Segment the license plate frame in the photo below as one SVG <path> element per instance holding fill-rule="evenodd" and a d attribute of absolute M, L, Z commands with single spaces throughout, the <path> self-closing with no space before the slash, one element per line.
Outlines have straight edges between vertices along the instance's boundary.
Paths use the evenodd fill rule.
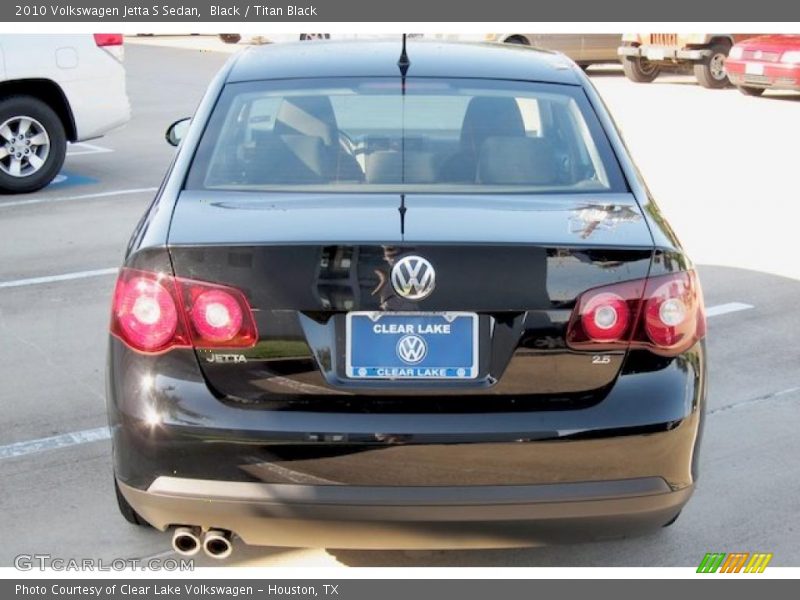
<path fill-rule="evenodd" d="M 346 346 L 345 369 L 347 378 L 356 380 L 441 381 L 475 380 L 478 376 L 479 362 L 479 317 L 477 313 L 461 311 L 427 312 L 372 311 L 355 311 L 347 313 L 345 323 L 345 342 Z M 425 349 L 423 357 L 413 364 L 400 357 L 399 341 L 405 337 L 422 338 Z M 456 359 L 434 356 L 444 350 L 457 353 Z M 368 343 L 369 361 L 364 358 L 364 349 L 358 346 Z M 376 326 L 389 325 L 389 330 L 378 333 Z M 390 348 L 394 350 L 396 360 L 389 360 Z M 371 332 L 365 333 L 362 328 L 366 324 L 372 328 Z M 451 324 L 447 334 L 443 332 L 445 324 Z M 461 345 L 447 348 L 448 343 Z M 369 338 L 353 340 L 356 336 Z"/>

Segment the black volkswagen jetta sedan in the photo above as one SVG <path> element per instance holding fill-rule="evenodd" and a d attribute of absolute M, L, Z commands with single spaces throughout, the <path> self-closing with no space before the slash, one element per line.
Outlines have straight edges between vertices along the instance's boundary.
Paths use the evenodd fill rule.
<path fill-rule="evenodd" d="M 643 183 L 600 97 L 582 71 L 562 55 L 527 48 L 388 41 L 275 45 L 236 55 L 218 74 L 186 130 L 163 185 L 132 236 L 114 293 L 109 354 L 108 400 L 118 501 L 127 520 L 172 531 L 176 551 L 227 557 L 234 535 L 254 545 L 380 548 L 508 547 L 635 534 L 672 523 L 694 490 L 706 392 L 704 302 L 695 270 Z M 174 143 L 184 124 L 175 124 L 167 135 Z"/>

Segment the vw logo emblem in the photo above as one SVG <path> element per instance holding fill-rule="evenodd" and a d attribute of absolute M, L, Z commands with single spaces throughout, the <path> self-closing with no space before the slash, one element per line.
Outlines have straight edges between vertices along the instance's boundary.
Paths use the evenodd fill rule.
<path fill-rule="evenodd" d="M 416 364 L 422 361 L 425 357 L 427 353 L 427 345 L 424 339 L 416 335 L 405 335 L 398 341 L 397 348 L 397 355 L 402 361 L 408 364 Z"/>
<path fill-rule="evenodd" d="M 404 257 L 397 261 L 391 270 L 391 280 L 393 288 L 398 295 L 411 300 L 422 300 L 431 294 L 435 286 L 435 270 L 429 261 L 421 257 L 412 255 Z"/>

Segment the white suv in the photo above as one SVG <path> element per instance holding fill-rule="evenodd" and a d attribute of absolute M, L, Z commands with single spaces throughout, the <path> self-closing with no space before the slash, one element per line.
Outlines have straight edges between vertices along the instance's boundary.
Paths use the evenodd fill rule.
<path fill-rule="evenodd" d="M 123 65 L 123 39 L 121 34 L 70 35 L 0 35 L 0 193 L 19 193 L 36 191 L 50 183 L 63 165 L 67 143 L 100 137 L 108 131 L 127 122 L 130 117 L 130 106 L 125 87 L 125 69 Z"/>

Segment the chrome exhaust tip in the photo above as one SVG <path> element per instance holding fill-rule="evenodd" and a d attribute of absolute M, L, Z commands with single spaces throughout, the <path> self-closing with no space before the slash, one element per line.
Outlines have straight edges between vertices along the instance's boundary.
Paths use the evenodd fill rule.
<path fill-rule="evenodd" d="M 199 552 L 201 544 L 197 529 L 186 527 L 176 527 L 173 533 L 172 540 L 172 546 L 175 552 L 184 556 L 193 556 Z"/>
<path fill-rule="evenodd" d="M 210 557 L 220 560 L 228 558 L 232 554 L 233 548 L 231 538 L 231 533 L 227 531 L 213 529 L 206 532 L 203 542 L 203 548 L 206 554 Z"/>

